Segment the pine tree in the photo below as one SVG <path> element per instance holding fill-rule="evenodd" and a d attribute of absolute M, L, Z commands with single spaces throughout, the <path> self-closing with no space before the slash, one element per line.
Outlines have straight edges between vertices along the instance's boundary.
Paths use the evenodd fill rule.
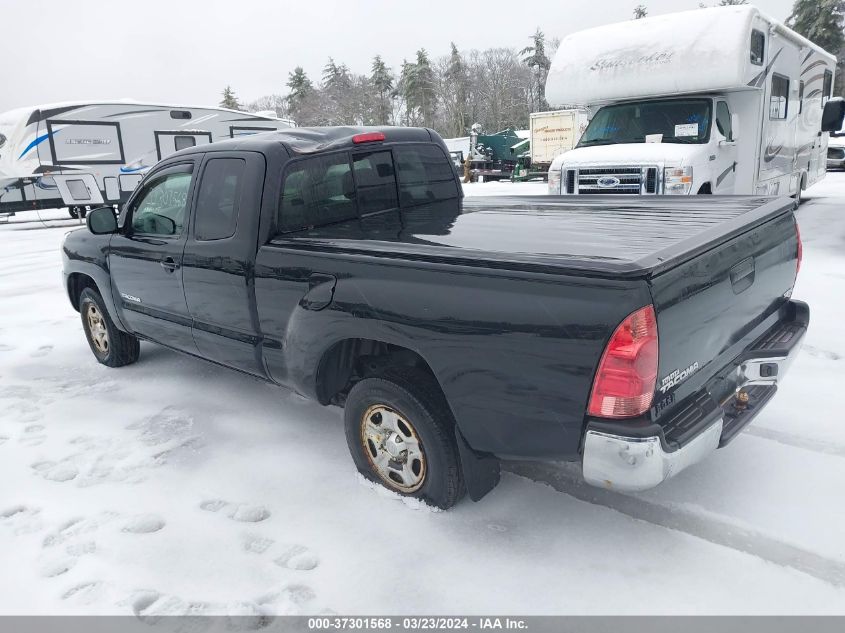
<path fill-rule="evenodd" d="M 834 95 L 845 96 L 845 74 L 842 69 L 845 64 L 845 33 L 843 33 L 843 22 L 845 22 L 845 0 L 796 0 L 792 13 L 787 22 L 788 26 L 808 39 L 829 52 L 837 56 L 836 76 L 834 80 Z"/>
<path fill-rule="evenodd" d="M 374 117 L 374 122 L 378 125 L 388 125 L 390 121 L 391 107 L 390 102 L 391 94 L 393 90 L 393 78 L 391 73 L 379 55 L 376 55 L 373 61 L 370 78 L 370 82 L 375 92 Z"/>
<path fill-rule="evenodd" d="M 443 83 L 440 96 L 447 114 L 447 132 L 451 138 L 465 135 L 469 124 L 468 115 L 469 76 L 467 72 L 466 65 L 454 42 L 451 42 L 451 52 L 442 75 Z"/>
<path fill-rule="evenodd" d="M 534 70 L 535 80 L 535 87 L 532 91 L 532 100 L 531 107 L 532 111 L 541 111 L 549 109 L 545 99 L 545 85 L 548 72 L 551 66 L 551 62 L 545 52 L 545 36 L 538 26 L 536 33 L 532 36 L 533 46 L 524 47 L 520 52 L 524 56 L 523 60 L 528 66 Z"/>
<path fill-rule="evenodd" d="M 356 117 L 357 108 L 355 102 L 355 96 L 353 92 L 353 80 L 347 66 L 343 64 L 337 65 L 331 56 L 323 70 L 322 87 L 322 99 L 325 112 L 328 116 L 327 123 L 331 125 L 346 124 L 353 124 L 357 122 Z"/>
<path fill-rule="evenodd" d="M 838 54 L 845 43 L 845 36 L 843 32 L 843 17 L 845 13 L 845 0 L 796 0 L 792 13 L 788 19 L 787 24 L 794 30 L 824 49 L 834 54 Z"/>
<path fill-rule="evenodd" d="M 222 94 L 223 98 L 220 103 L 220 107 L 235 110 L 239 110 L 241 106 L 238 101 L 234 92 L 231 87 L 227 85 Z"/>
<path fill-rule="evenodd" d="M 426 127 L 433 127 L 437 96 L 435 76 L 427 52 L 423 48 L 417 51 L 417 60 L 413 67 L 411 86 L 412 103 L 418 110 L 422 125 Z"/>
<path fill-rule="evenodd" d="M 634 19 L 639 19 L 647 17 L 648 13 L 647 6 L 640 4 L 635 7 L 633 12 L 634 16 Z"/>
<path fill-rule="evenodd" d="M 307 108 L 314 92 L 313 84 L 304 71 L 303 68 L 298 66 L 289 74 L 289 78 L 286 84 L 290 91 L 287 97 L 288 108 L 295 121 L 300 125 L 305 125 L 315 123 L 313 119 L 312 114 Z"/>
<path fill-rule="evenodd" d="M 748 0 L 720 0 L 719 6 L 729 6 L 746 5 Z"/>

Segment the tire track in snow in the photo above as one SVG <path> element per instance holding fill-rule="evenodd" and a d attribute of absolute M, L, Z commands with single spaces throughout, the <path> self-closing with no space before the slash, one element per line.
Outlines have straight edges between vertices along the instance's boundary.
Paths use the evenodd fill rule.
<path fill-rule="evenodd" d="M 744 430 L 745 434 L 777 442 L 791 447 L 803 449 L 834 456 L 845 457 L 845 446 L 838 445 L 820 441 L 790 433 L 776 430 L 757 425 L 751 425 Z"/>
<path fill-rule="evenodd" d="M 522 462 L 502 463 L 505 470 L 533 481 L 546 484 L 558 491 L 585 502 L 606 507 L 633 518 L 666 528 L 682 532 L 698 538 L 754 556 L 775 564 L 802 572 L 837 587 L 845 587 L 845 563 L 830 559 L 816 553 L 778 540 L 754 530 L 712 517 L 704 517 L 683 508 L 664 506 L 645 499 L 591 486 L 582 480 L 579 473 L 569 468 L 553 464 Z"/>

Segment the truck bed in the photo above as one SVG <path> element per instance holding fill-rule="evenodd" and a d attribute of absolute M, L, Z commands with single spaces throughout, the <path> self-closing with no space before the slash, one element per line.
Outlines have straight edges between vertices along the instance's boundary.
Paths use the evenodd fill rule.
<path fill-rule="evenodd" d="M 536 272 L 577 272 L 584 275 L 619 278 L 652 276 L 677 266 L 711 248 L 791 210 L 792 199 L 751 196 L 665 196 L 625 198 L 609 195 L 573 198 L 552 196 L 478 197 L 464 199 L 460 211 L 455 204 L 439 203 L 402 212 L 389 212 L 297 234 L 296 243 L 301 247 L 308 243 L 360 254 L 440 261 L 444 263 L 530 270 Z"/>

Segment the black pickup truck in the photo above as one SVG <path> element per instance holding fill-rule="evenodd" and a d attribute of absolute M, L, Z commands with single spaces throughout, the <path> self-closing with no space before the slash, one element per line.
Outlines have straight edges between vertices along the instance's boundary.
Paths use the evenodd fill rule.
<path fill-rule="evenodd" d="M 356 467 L 368 478 L 446 509 L 466 493 L 478 500 L 499 480 L 499 459 L 580 460 L 588 483 L 628 491 L 652 487 L 730 441 L 770 400 L 807 331 L 809 308 L 789 298 L 800 266 L 801 245 L 790 199 L 747 197 L 512 197 L 465 199 L 443 141 L 431 130 L 406 128 L 299 128 L 182 150 L 152 168 L 118 217 L 107 207 L 88 214 L 88 229 L 68 233 L 63 246 L 65 287 L 97 360 L 111 368 L 136 362 L 141 338 L 257 376 L 321 402 L 345 407 L 345 433 Z"/>

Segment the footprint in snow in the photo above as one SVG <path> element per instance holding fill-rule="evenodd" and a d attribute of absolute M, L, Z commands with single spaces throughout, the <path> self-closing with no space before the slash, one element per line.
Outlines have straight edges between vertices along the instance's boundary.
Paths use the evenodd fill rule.
<path fill-rule="evenodd" d="M 241 537 L 243 548 L 246 551 L 258 554 L 262 554 L 273 545 L 274 541 L 256 534 L 245 534 Z"/>
<path fill-rule="evenodd" d="M 57 529 L 45 536 L 42 542 L 42 547 L 47 548 L 71 542 L 79 542 L 80 537 L 96 532 L 100 527 L 113 520 L 118 516 L 114 513 L 109 512 L 105 512 L 92 517 L 81 517 L 72 519 L 60 525 Z"/>
<path fill-rule="evenodd" d="M 39 531 L 43 526 L 40 516 L 40 510 L 23 505 L 15 505 L 0 509 L 0 524 L 11 529 L 14 534 L 26 534 Z"/>
<path fill-rule="evenodd" d="M 77 559 L 74 557 L 62 557 L 54 560 L 49 561 L 42 565 L 40 572 L 43 577 L 50 578 L 58 576 L 66 573 L 75 566 Z"/>
<path fill-rule="evenodd" d="M 61 600 L 67 600 L 78 604 L 85 605 L 100 601 L 105 589 L 105 583 L 98 581 L 89 581 L 74 586 L 65 591 L 61 596 Z"/>
<path fill-rule="evenodd" d="M 30 354 L 30 357 L 35 358 L 43 357 L 50 353 L 53 349 L 53 345 L 43 345 L 39 347 L 35 351 Z"/>
<path fill-rule="evenodd" d="M 140 534 L 152 533 L 161 530 L 165 525 L 165 521 L 156 515 L 150 515 L 148 514 L 135 517 L 129 521 L 123 526 L 122 531 L 127 533 Z"/>
<path fill-rule="evenodd" d="M 293 544 L 288 546 L 280 556 L 275 559 L 275 564 L 281 567 L 295 570 L 306 571 L 312 570 L 318 566 L 319 560 L 316 554 L 311 550 L 301 545 Z"/>
<path fill-rule="evenodd" d="M 69 462 L 61 462 L 57 463 L 48 461 L 43 462 L 38 462 L 32 465 L 33 469 L 46 480 L 57 482 L 64 482 L 72 480 L 78 476 L 79 472 L 76 466 Z"/>
<path fill-rule="evenodd" d="M 268 509 L 262 505 L 240 504 L 232 503 L 219 499 L 205 500 L 200 504 L 200 508 L 205 511 L 214 512 L 224 511 L 225 515 L 234 521 L 256 523 L 266 519 L 271 515 Z"/>

